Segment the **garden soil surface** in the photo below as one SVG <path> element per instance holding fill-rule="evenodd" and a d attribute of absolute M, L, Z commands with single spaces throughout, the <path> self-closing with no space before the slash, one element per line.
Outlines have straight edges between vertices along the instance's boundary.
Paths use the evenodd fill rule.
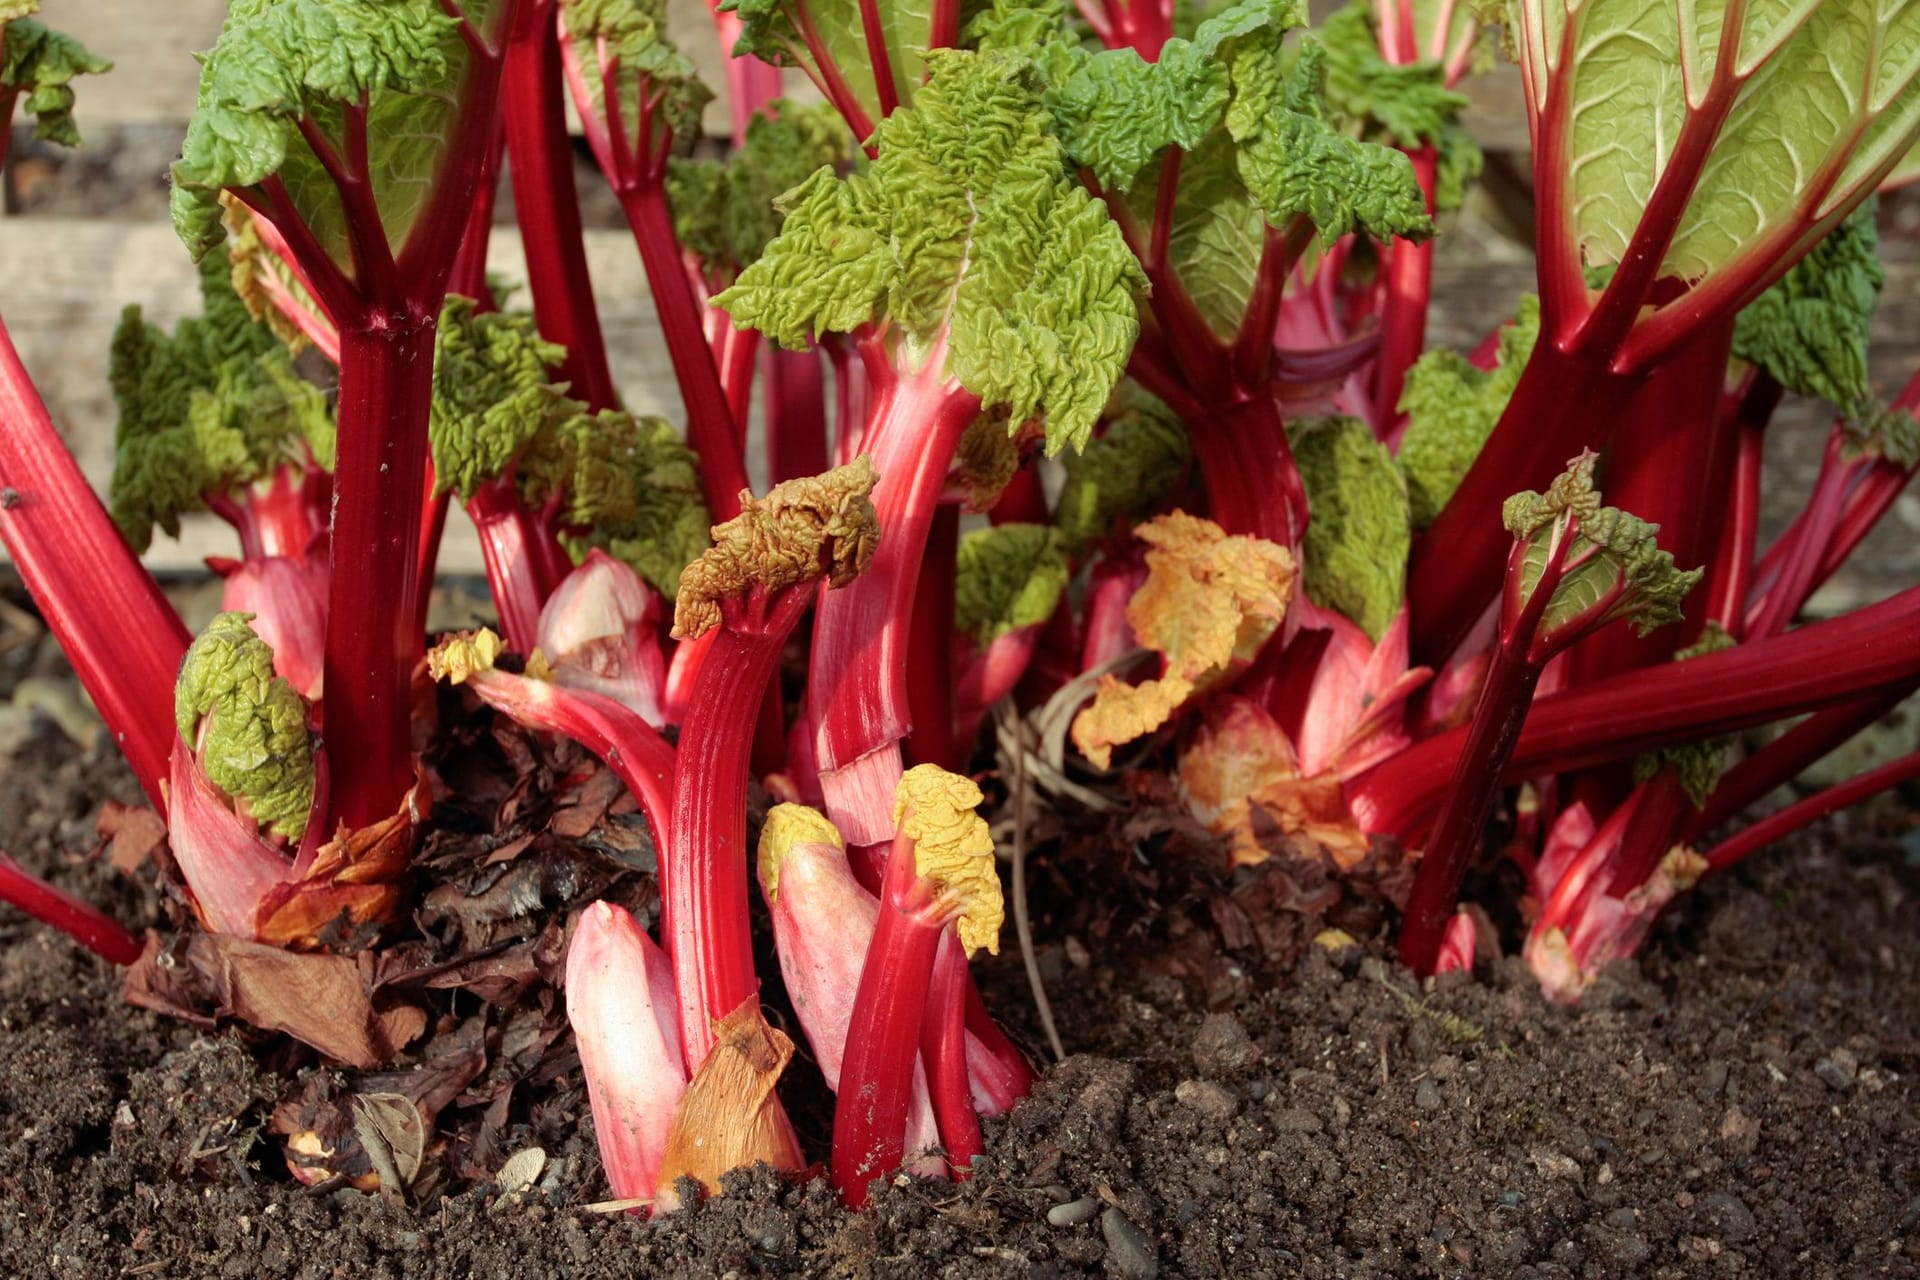
<path fill-rule="evenodd" d="M 465 1169 L 388 1196 L 291 1178 L 271 1118 L 290 1099 L 342 1079 L 272 1041 L 127 1006 L 119 973 L 10 911 L 0 923 L 0 1276 L 401 1278 L 805 1275 L 883 1277 L 1920 1276 L 1920 846 L 1909 810 L 1894 805 L 1870 824 L 1830 825 L 1702 890 L 1658 928 L 1639 960 L 1608 969 L 1577 1009 L 1548 1004 L 1518 962 L 1483 961 L 1478 976 L 1423 989 L 1386 958 L 1378 909 L 1335 915 L 1363 944 L 1337 953 L 1305 941 L 1320 922 L 1278 911 L 1273 878 L 1179 876 L 1134 853 L 1033 858 L 1039 956 L 1069 1057 L 1046 1068 L 1031 1098 L 987 1127 L 988 1151 L 975 1179 L 960 1185 L 899 1180 L 865 1214 L 843 1212 L 825 1183 L 742 1173 L 721 1197 L 654 1221 L 590 1208 L 607 1196 L 567 1037 L 554 1034 L 516 1088 L 449 1103 L 442 1128 L 472 1135 L 471 1115 L 490 1114 L 484 1149 L 447 1152 L 428 1134 L 428 1159 Z M 24 742 L 0 776 L 0 849 L 133 922 L 167 925 L 151 859 L 129 873 L 112 870 L 95 829 L 103 799 L 136 805 L 140 795 L 117 759 L 44 730 Z M 1028 1044 L 1043 1044 L 1015 946 L 980 970 L 989 1001 Z M 803 1048 L 788 1094 L 809 1153 L 823 1157 L 828 1113 Z"/>

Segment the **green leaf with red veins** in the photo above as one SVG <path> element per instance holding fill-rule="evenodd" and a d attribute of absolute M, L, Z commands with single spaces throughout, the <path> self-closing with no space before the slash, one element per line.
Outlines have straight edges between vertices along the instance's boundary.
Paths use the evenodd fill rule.
<path fill-rule="evenodd" d="M 1920 4 L 1910 0 L 1778 0 L 1740 5 L 1675 6 L 1660 0 L 1524 0 L 1518 5 L 1521 59 L 1535 116 L 1546 110 L 1549 85 L 1566 80 L 1571 128 L 1564 144 L 1567 215 L 1587 266 L 1620 262 L 1689 116 L 1731 102 L 1659 268 L 1658 277 L 1697 281 L 1751 254 L 1779 257 L 1813 224 L 1842 216 L 1877 186 L 1920 137 Z"/>
<path fill-rule="evenodd" d="M 1048 451 L 1084 444 L 1124 367 L 1139 327 L 1134 296 L 1144 277 L 1116 226 L 1069 172 L 1023 58 L 942 51 L 928 57 L 932 76 L 911 110 L 897 111 L 876 129 L 878 156 L 867 171 L 840 180 L 823 168 L 782 202 L 787 222 L 767 253 L 716 299 L 735 319 L 795 348 L 816 332 L 846 331 L 885 320 L 896 366 L 917 373 L 938 356 L 947 375 L 1016 424 L 1044 413 Z"/>
<path fill-rule="evenodd" d="M 682 148 L 689 147 L 700 137 L 700 115 L 714 94 L 698 79 L 694 64 L 668 40 L 665 0 L 560 0 L 560 19 L 578 54 L 578 62 L 595 102 L 604 102 L 610 88 L 628 137 L 635 137 L 641 120 L 643 99 L 653 102 L 652 119 Z M 602 56 L 616 67 L 611 84 L 600 75 Z M 658 134 L 644 141 L 643 152 L 657 144 Z"/>
<path fill-rule="evenodd" d="M 241 613 L 219 613 L 187 651 L 176 687 L 176 725 L 208 778 L 266 829 L 295 842 L 305 830 L 314 798 L 314 761 L 305 703 L 286 680 L 274 675 L 272 650 L 248 626 L 252 615 Z"/>
<path fill-rule="evenodd" d="M 802 34 L 803 25 L 812 27 L 828 62 L 843 76 L 854 99 L 872 123 L 881 120 L 882 113 L 859 0 L 722 0 L 719 9 L 737 13 L 744 27 L 734 55 L 750 53 L 776 65 L 803 67 L 817 83 L 819 65 Z M 930 0 L 878 0 L 877 13 L 900 106 L 912 105 L 926 75 L 928 47 L 935 4 Z"/>
<path fill-rule="evenodd" d="M 1550 653 L 1613 619 L 1626 618 L 1640 635 L 1681 618 L 1684 599 L 1701 577 L 1703 570 L 1679 571 L 1670 555 L 1657 546 L 1658 527 L 1604 504 L 1592 478 L 1597 456 L 1589 452 L 1574 460 L 1545 493 L 1521 492 L 1505 501 L 1502 520 L 1512 537 L 1527 544 L 1517 586 L 1522 609 L 1556 556 L 1564 568 L 1540 623 L 1538 648 Z"/>
<path fill-rule="evenodd" d="M 71 115 L 75 97 L 70 81 L 80 74 L 99 74 L 110 70 L 113 64 L 90 53 L 75 39 L 24 16 L 38 7 L 31 4 L 0 5 L 0 99 L 17 93 L 26 112 L 36 118 L 35 138 L 71 147 L 80 145 L 80 136 Z M 0 116 L 0 129 L 10 122 Z"/>
<path fill-rule="evenodd" d="M 347 153 L 344 108 L 366 103 L 369 183 L 392 252 L 400 253 L 446 153 L 469 55 L 461 34 L 462 23 L 435 0 L 234 0 L 215 46 L 203 58 L 197 104 L 173 172 L 172 212 L 175 228 L 197 257 L 222 238 L 220 190 L 250 188 L 278 174 L 301 217 L 330 256 L 350 275 L 353 269 L 339 191 L 299 131 L 302 119 L 312 122 L 337 152 Z M 463 11 L 485 32 L 490 4 L 469 0 Z"/>

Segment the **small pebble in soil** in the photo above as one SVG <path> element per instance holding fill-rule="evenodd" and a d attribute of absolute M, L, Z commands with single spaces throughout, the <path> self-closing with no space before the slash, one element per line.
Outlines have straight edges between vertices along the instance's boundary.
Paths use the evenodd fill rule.
<path fill-rule="evenodd" d="M 1155 1280 L 1158 1274 L 1158 1263 L 1155 1251 L 1145 1235 L 1126 1215 L 1116 1208 L 1108 1208 L 1101 1216 L 1101 1227 L 1115 1272 L 1124 1280 Z"/>
<path fill-rule="evenodd" d="M 1237 1017 L 1230 1013 L 1212 1013 L 1205 1016 L 1193 1040 L 1191 1050 L 1195 1065 L 1201 1072 L 1209 1074 L 1232 1074 L 1249 1068 L 1260 1058 L 1260 1052 Z"/>
<path fill-rule="evenodd" d="M 1843 1049 L 1836 1049 L 1829 1055 L 1818 1060 L 1814 1068 L 1814 1074 L 1830 1088 L 1838 1092 L 1846 1092 L 1853 1087 L 1858 1068 L 1858 1062 L 1854 1055 Z"/>
<path fill-rule="evenodd" d="M 1238 1100 L 1230 1090 L 1212 1081 L 1189 1079 L 1179 1082 L 1175 1090 L 1175 1096 L 1178 1101 L 1207 1119 L 1222 1121 L 1232 1119 L 1238 1108 Z"/>
<path fill-rule="evenodd" d="M 1420 1081 L 1416 1087 L 1414 1097 L 1414 1105 L 1418 1110 L 1431 1112 L 1439 1110 L 1443 1105 L 1444 1101 L 1440 1087 L 1435 1080 L 1428 1078 Z"/>
<path fill-rule="evenodd" d="M 1082 1225 L 1092 1220 L 1099 1209 L 1099 1201 L 1092 1197 L 1084 1197 L 1051 1207 L 1045 1215 L 1049 1224 L 1056 1227 L 1070 1227 Z"/>
<path fill-rule="evenodd" d="M 1696 1215 L 1705 1224 L 1713 1226 L 1715 1238 L 1720 1242 L 1735 1244 L 1746 1241 L 1754 1235 L 1757 1224 L 1754 1214 L 1740 1197 L 1729 1191 L 1715 1191 L 1702 1196 L 1697 1200 Z"/>
<path fill-rule="evenodd" d="M 1277 1109 L 1273 1114 L 1272 1123 L 1274 1128 L 1280 1132 L 1301 1133 L 1317 1133 L 1322 1130 L 1323 1124 L 1320 1118 L 1312 1112 L 1298 1108 Z"/>

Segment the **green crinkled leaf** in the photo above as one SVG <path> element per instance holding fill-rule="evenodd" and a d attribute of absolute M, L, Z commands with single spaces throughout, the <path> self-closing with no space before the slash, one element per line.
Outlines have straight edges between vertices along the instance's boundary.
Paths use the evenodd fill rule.
<path fill-rule="evenodd" d="M 911 109 L 897 112 L 876 129 L 877 157 L 868 170 L 839 180 L 823 168 L 780 202 L 787 221 L 766 254 L 715 300 L 736 320 L 794 348 L 819 331 L 846 331 L 885 318 L 897 363 L 912 371 L 943 349 L 946 371 L 989 408 L 1004 407 L 1015 424 L 1044 413 L 1049 452 L 1084 442 L 1125 365 L 1139 326 L 1133 294 L 1144 282 L 1137 263 L 1105 210 L 1070 175 L 1022 59 L 1009 54 L 939 51 L 928 58 L 932 75 Z"/>
<path fill-rule="evenodd" d="M 1039 625 L 1051 617 L 1072 576 L 1067 550 L 1058 532 L 1050 526 L 1014 523 L 970 531 L 958 543 L 955 571 L 955 627 L 983 647 L 1015 629 Z"/>
<path fill-rule="evenodd" d="M 1565 85 L 1572 123 L 1566 141 L 1566 202 L 1581 252 L 1588 263 L 1620 262 L 1656 184 L 1670 162 L 1691 102 L 1702 102 L 1723 61 L 1735 72 L 1733 102 L 1665 252 L 1659 276 L 1696 282 L 1756 248 L 1779 256 L 1807 224 L 1842 215 L 1867 194 L 1920 137 L 1920 5 L 1907 0 L 1776 0 L 1745 6 L 1737 37 L 1729 35 L 1724 5 L 1676 6 L 1657 0 L 1523 0 L 1519 6 L 1521 59 L 1530 66 L 1536 111 L 1553 84 Z M 1839 172 L 1817 200 L 1808 197 L 1835 161 Z"/>
<path fill-rule="evenodd" d="M 672 160 L 667 188 L 674 217 L 675 237 L 683 249 L 695 254 L 709 274 L 724 278 L 757 260 L 780 229 L 782 216 L 776 207 L 777 197 L 802 183 L 820 166 L 842 167 L 852 160 L 854 142 L 836 112 L 826 105 L 800 106 L 779 99 L 750 121 L 743 146 L 724 160 Z"/>
<path fill-rule="evenodd" d="M 1516 584 L 1524 608 L 1552 557 L 1556 533 L 1569 524 L 1572 532 L 1561 555 L 1566 568 L 1542 617 L 1535 648 L 1555 652 L 1611 620 L 1626 618 L 1640 635 L 1681 618 L 1684 599 L 1701 577 L 1703 570 L 1680 571 L 1655 539 L 1659 528 L 1618 509 L 1604 506 L 1591 477 L 1598 455 L 1588 452 L 1575 459 L 1544 493 L 1525 491 L 1508 498 L 1501 513 L 1509 534 L 1528 545 Z"/>
<path fill-rule="evenodd" d="M 10 10 L 0 6 L 0 98 L 18 93 L 21 106 L 36 119 L 35 138 L 68 146 L 78 146 L 81 139 L 72 117 L 75 96 L 70 83 L 76 75 L 99 74 L 111 70 L 112 62 L 90 54 L 77 40 L 23 15 L 35 11 L 35 5 L 15 5 Z M 10 123 L 0 117 L 0 128 Z"/>
<path fill-rule="evenodd" d="M 1430 59 L 1406 64 L 1389 63 L 1380 53 L 1372 4 L 1355 2 L 1336 12 L 1314 31 L 1326 51 L 1325 97 L 1333 112 L 1360 127 L 1366 135 L 1406 148 L 1438 143 L 1442 132 L 1457 122 L 1460 109 L 1468 103 L 1467 97 L 1445 87 L 1442 65 Z"/>
<path fill-rule="evenodd" d="M 1237 333 L 1251 294 L 1264 244 L 1266 221 L 1241 179 L 1235 146 L 1223 131 L 1217 131 L 1183 159 L 1167 245 L 1167 261 L 1212 332 L 1223 341 L 1230 341 Z M 1146 171 L 1127 198 L 1136 218 L 1150 223 L 1159 189 L 1158 169 Z"/>
<path fill-rule="evenodd" d="M 1188 40 L 1169 40 L 1157 62 L 1147 63 L 1130 47 L 1087 54 L 1076 49 L 1062 57 L 1061 70 L 1070 62 L 1072 73 L 1050 79 L 1044 99 L 1055 118 L 1055 129 L 1068 153 L 1109 189 L 1127 192 L 1156 157 L 1171 145 L 1192 151 L 1221 123 L 1230 96 L 1226 67 Z"/>
<path fill-rule="evenodd" d="M 1763 294 L 1739 313 L 1734 327 L 1733 354 L 1763 368 L 1783 386 L 1799 394 L 1821 397 L 1838 406 L 1849 406 L 1867 393 L 1867 349 L 1869 322 L 1886 276 L 1876 257 L 1875 201 L 1871 197 Z"/>
<path fill-rule="evenodd" d="M 581 413 L 581 406 L 565 397 L 564 388 L 548 381 L 548 369 L 564 360 L 565 349 L 540 339 L 530 313 L 477 312 L 473 299 L 449 297 L 438 327 L 429 436 L 439 492 L 453 491 L 464 501 L 470 501 L 481 486 L 504 475 L 534 437 Z"/>
<path fill-rule="evenodd" d="M 210 256 L 201 264 L 202 316 L 182 319 L 171 336 L 143 320 L 138 306 L 128 307 L 114 333 L 108 372 L 119 412 L 109 504 L 116 523 L 137 551 L 146 549 L 156 526 L 177 537 L 181 515 L 205 508 L 208 495 L 233 495 L 285 465 L 302 466 L 310 459 L 325 469 L 333 462 L 334 426 L 324 393 L 301 377 L 269 330 L 253 322 L 231 288 L 224 260 Z"/>
<path fill-rule="evenodd" d="M 1414 527 L 1420 529 L 1431 523 L 1451 498 L 1500 418 L 1538 338 L 1539 300 L 1531 295 L 1523 297 L 1516 322 L 1500 331 L 1498 361 L 1493 371 L 1480 371 L 1455 352 L 1439 349 L 1425 353 L 1409 372 L 1398 409 L 1410 418 L 1397 456 L 1406 475 Z"/>
<path fill-rule="evenodd" d="M 594 415 L 578 414 L 542 431 L 519 459 L 518 476 L 523 500 L 538 509 L 558 494 L 566 544 L 577 560 L 597 546 L 629 564 L 670 601 L 677 595 L 681 571 L 708 547 L 711 522 L 701 494 L 696 456 L 665 421 L 610 409 Z"/>
<path fill-rule="evenodd" d="M 172 214 L 177 231 L 197 257 L 221 239 L 219 190 L 248 188 L 278 174 L 299 214 L 323 248 L 347 272 L 353 271 L 339 193 L 298 131 L 301 118 L 310 119 L 341 153 L 346 152 L 343 106 L 366 103 L 369 175 L 386 237 L 395 254 L 404 245 L 445 153 L 469 56 L 455 20 L 434 0 L 233 0 L 219 38 L 204 58 L 197 103 L 173 177 Z M 473 3 L 466 8 L 481 23 L 484 4 Z"/>
<path fill-rule="evenodd" d="M 870 124 L 882 120 L 874 66 L 869 54 L 859 0 L 722 0 L 719 9 L 737 13 L 743 22 L 742 34 L 733 52 L 737 56 L 750 53 L 776 65 L 804 67 L 818 84 L 818 66 L 807 42 L 801 36 L 796 15 L 803 13 L 815 32 L 830 64 L 835 67 Z M 933 0 L 879 0 L 877 9 L 899 105 L 913 106 L 925 75 L 934 7 Z"/>
<path fill-rule="evenodd" d="M 1402 607 L 1406 564 L 1412 538 L 1406 479 L 1394 457 L 1362 421 L 1337 416 L 1304 422 L 1290 428 L 1290 445 L 1308 496 L 1311 516 L 1303 544 L 1304 585 L 1313 602 L 1347 616 L 1377 641 Z"/>
<path fill-rule="evenodd" d="M 714 94 L 699 80 L 692 60 L 680 53 L 668 37 L 665 0 L 559 0 L 560 16 L 565 34 L 574 44 L 579 65 L 595 101 L 604 103 L 610 89 L 624 129 L 641 144 L 636 149 L 645 156 L 661 145 L 689 147 L 700 137 L 700 115 Z M 644 101 L 652 104 L 649 118 L 654 129 L 653 137 L 637 139 Z M 602 51 L 617 67 L 611 84 L 600 75 Z"/>
<path fill-rule="evenodd" d="M 273 674 L 273 651 L 249 626 L 252 614 L 228 612 L 217 615 L 186 652 L 176 686 L 176 724 L 210 781 L 267 830 L 290 841 L 298 841 L 305 830 L 314 798 L 314 764 L 305 702 L 286 680 Z"/>
<path fill-rule="evenodd" d="M 1180 480 L 1189 458 L 1189 443 L 1185 427 L 1168 407 L 1143 391 L 1124 391 L 1121 409 L 1110 417 L 1104 430 L 1078 453 L 1063 457 L 1065 479 L 1054 513 L 1055 525 L 1076 554 L 1095 541 L 1110 535 L 1118 518 L 1144 516 L 1154 510 Z"/>
<path fill-rule="evenodd" d="M 1920 467 L 1920 422 L 1911 411 L 1885 406 L 1864 399 L 1851 408 L 1847 425 L 1847 452 L 1850 458 L 1873 458 L 1910 472 Z"/>
<path fill-rule="evenodd" d="M 1239 165 L 1242 178 L 1269 223 L 1278 226 L 1295 217 L 1304 217 L 1316 227 L 1323 245 L 1361 230 L 1376 238 L 1426 239 L 1434 230 L 1409 159 L 1397 150 L 1347 137 L 1329 123 L 1321 92 L 1325 51 L 1309 40 L 1291 58 L 1276 40 L 1240 41 L 1228 58 L 1234 96 L 1226 117 L 1226 128 L 1240 147 Z"/>
<path fill-rule="evenodd" d="M 1464 126 L 1455 123 L 1442 130 L 1438 140 L 1434 200 L 1436 209 L 1442 213 L 1459 209 L 1464 203 L 1468 188 L 1482 174 L 1485 158 L 1481 148 Z"/>

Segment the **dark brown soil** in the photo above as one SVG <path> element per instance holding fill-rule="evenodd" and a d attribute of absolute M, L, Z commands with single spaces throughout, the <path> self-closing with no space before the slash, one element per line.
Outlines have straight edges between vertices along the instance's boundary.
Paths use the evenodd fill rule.
<path fill-rule="evenodd" d="M 884 1190 L 873 1213 L 846 1215 L 824 1184 L 742 1175 L 723 1198 L 653 1223 L 587 1209 L 607 1193 L 580 1109 L 576 1066 L 498 1135 L 503 1154 L 539 1145 L 548 1157 L 534 1188 L 513 1194 L 485 1185 L 413 1204 L 293 1183 L 265 1123 L 288 1090 L 231 1031 L 214 1034 L 122 1004 L 118 976 L 59 937 L 8 913 L 0 926 L 0 1274 L 24 1277 L 1072 1276 L 1916 1276 L 1920 1264 L 1920 951 L 1914 927 L 1920 840 L 1835 825 L 1703 892 L 1657 934 L 1641 961 L 1609 971 L 1578 1010 L 1547 1005 L 1518 964 L 1424 993 L 1371 947 L 1332 957 L 1314 946 L 1277 982 L 1231 903 L 1150 899 L 1139 876 L 1114 876 L 1101 904 L 1056 902 L 1041 947 L 1071 1058 L 1048 1070 L 1032 1098 L 990 1129 L 982 1176 L 961 1186 L 906 1183 Z M 89 856 L 100 798 L 138 799 L 119 762 L 43 732 L 0 775 L 0 848 L 134 921 L 159 922 L 150 868 L 131 881 Z M 1021 1031 L 1034 1034 L 1015 959 L 986 972 L 990 998 Z M 1040 862 L 1035 878 L 1044 886 L 1091 870 Z"/>

